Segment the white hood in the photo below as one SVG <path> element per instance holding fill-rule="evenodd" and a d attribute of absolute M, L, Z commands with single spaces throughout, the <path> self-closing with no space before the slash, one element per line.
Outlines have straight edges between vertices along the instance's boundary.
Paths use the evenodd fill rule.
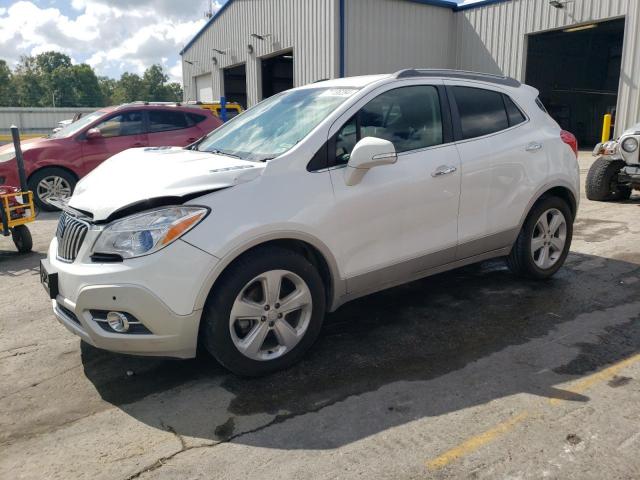
<path fill-rule="evenodd" d="M 220 155 L 183 149 L 178 147 L 149 148 L 130 149 L 113 156 L 99 166 L 79 182 L 69 202 L 70 207 L 91 213 L 95 221 L 105 220 L 115 211 L 132 204 L 149 199 L 171 196 L 183 196 L 188 194 L 224 188 L 252 180 L 259 176 L 265 167 L 264 163 L 251 162 Z"/>

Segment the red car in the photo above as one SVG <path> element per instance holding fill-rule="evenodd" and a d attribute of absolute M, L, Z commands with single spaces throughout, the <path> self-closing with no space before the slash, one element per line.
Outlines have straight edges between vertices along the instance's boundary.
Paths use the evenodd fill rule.
<path fill-rule="evenodd" d="M 185 106 L 136 103 L 105 108 L 89 114 L 46 137 L 28 140 L 21 142 L 29 187 L 34 193 L 34 200 L 41 209 L 48 210 L 55 209 L 45 201 L 50 196 L 63 198 L 71 195 L 78 180 L 111 156 L 129 148 L 161 146 L 187 146 L 222 124 L 221 120 L 208 110 Z M 0 147 L 0 185 L 19 185 L 14 149 L 12 144 Z"/>

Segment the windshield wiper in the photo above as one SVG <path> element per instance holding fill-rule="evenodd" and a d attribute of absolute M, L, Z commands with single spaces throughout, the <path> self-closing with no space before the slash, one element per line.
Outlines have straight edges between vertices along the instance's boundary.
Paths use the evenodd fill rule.
<path fill-rule="evenodd" d="M 236 154 L 217 149 L 213 149 L 215 150 L 209 150 L 206 152 L 213 154 L 218 154 L 227 156 L 239 159 L 242 159 L 242 157 Z"/>

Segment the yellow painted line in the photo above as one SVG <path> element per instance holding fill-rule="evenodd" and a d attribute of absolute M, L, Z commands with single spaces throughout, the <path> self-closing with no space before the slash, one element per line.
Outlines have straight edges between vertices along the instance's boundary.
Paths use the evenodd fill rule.
<path fill-rule="evenodd" d="M 636 354 L 611 366 L 575 382 L 568 388 L 565 391 L 569 393 L 580 394 L 587 390 L 597 383 L 607 380 L 616 375 L 621 370 L 639 361 L 640 361 L 640 354 Z M 549 400 L 550 404 L 555 406 L 564 401 L 571 400 L 570 398 L 553 398 Z"/>
<path fill-rule="evenodd" d="M 527 410 L 521 413 L 513 416 L 488 430 L 471 437 L 426 463 L 427 468 L 431 470 L 437 470 L 446 466 L 452 462 L 473 452 L 481 448 L 485 445 L 510 432 L 513 428 L 526 419 L 532 416 Z M 640 354 L 636 354 L 609 367 L 588 376 L 573 383 L 565 392 L 572 394 L 581 394 L 597 383 L 602 382 L 611 378 L 625 368 L 640 361 Z M 569 394 L 565 399 L 559 398 L 549 399 L 549 404 L 555 406 L 564 401 L 572 400 Z"/>
<path fill-rule="evenodd" d="M 526 419 L 530 414 L 525 411 L 502 422 L 490 429 L 466 440 L 457 446 L 445 452 L 439 456 L 427 462 L 427 467 L 432 470 L 436 470 L 442 468 L 455 460 L 479 449 L 483 446 L 510 431 L 519 423 Z"/>

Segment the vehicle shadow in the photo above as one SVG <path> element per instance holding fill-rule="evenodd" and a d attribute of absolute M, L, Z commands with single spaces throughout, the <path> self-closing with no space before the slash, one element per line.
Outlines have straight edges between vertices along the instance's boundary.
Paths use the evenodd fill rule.
<path fill-rule="evenodd" d="M 39 271 L 39 264 L 40 260 L 46 257 L 46 254 L 38 252 L 31 252 L 24 254 L 17 253 L 16 251 L 12 251 L 0 250 L 0 277 L 15 277 L 24 275 L 37 274 Z"/>
<path fill-rule="evenodd" d="M 104 352 L 83 343 L 82 358 L 85 374 L 104 399 L 147 425 L 181 435 L 213 440 L 228 440 L 265 447 L 287 449 L 330 449 L 419 418 L 434 417 L 520 393 L 587 403 L 589 397 L 568 392 L 555 386 L 640 352 L 640 310 L 632 303 L 640 292 L 640 267 L 639 263 L 573 253 L 555 278 L 540 283 L 515 277 L 498 260 L 434 276 L 351 302 L 327 317 L 320 339 L 299 365 L 264 378 L 244 379 L 227 373 L 206 355 L 191 361 L 137 358 Z M 338 416 L 312 417 L 307 429 L 294 435 L 238 435 L 250 429 L 243 427 L 243 419 L 268 415 L 273 424 L 339 403 L 352 402 Z M 365 400 L 367 392 L 376 392 L 375 400 Z M 122 374 L 126 369 L 136 373 L 128 378 Z M 616 313 L 615 307 L 633 305 Z"/>

